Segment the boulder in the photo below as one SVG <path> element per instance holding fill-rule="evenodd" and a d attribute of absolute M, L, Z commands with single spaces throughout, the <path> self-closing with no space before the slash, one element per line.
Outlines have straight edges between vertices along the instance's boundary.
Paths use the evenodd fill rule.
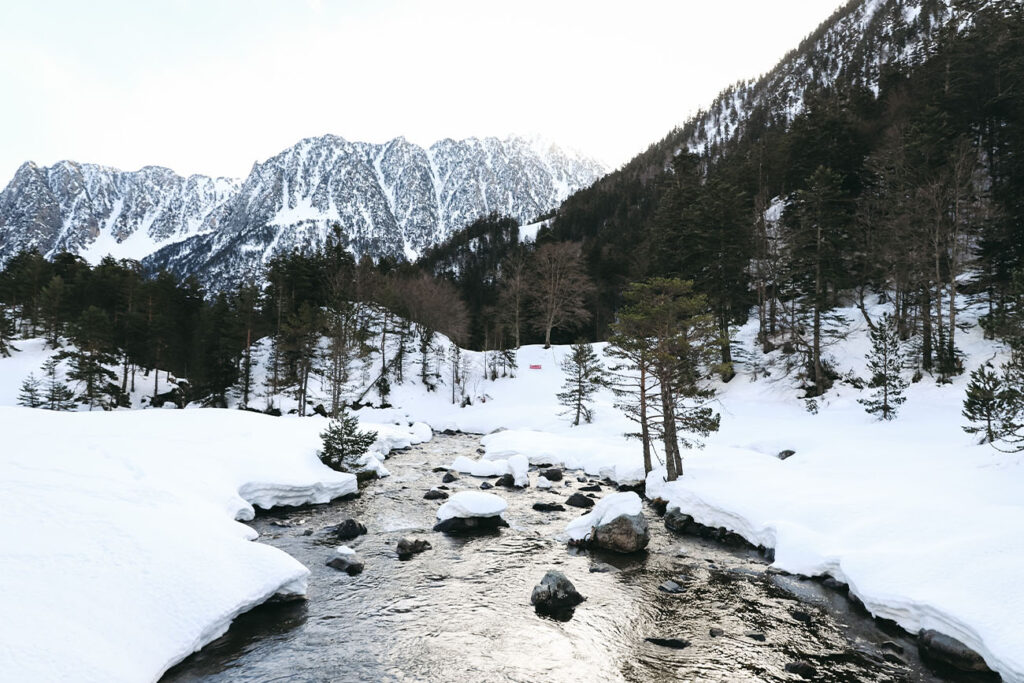
<path fill-rule="evenodd" d="M 366 527 L 354 519 L 348 518 L 337 524 L 323 528 L 323 532 L 331 535 L 339 541 L 346 541 L 367 533 Z"/>
<path fill-rule="evenodd" d="M 534 587 L 531 596 L 531 603 L 539 612 L 552 612 L 574 607 L 586 599 L 576 590 L 572 583 L 563 573 L 553 570 L 549 570 L 538 585 Z"/>
<path fill-rule="evenodd" d="M 447 492 L 434 488 L 425 493 L 424 499 L 429 500 L 441 500 L 446 499 L 450 496 Z"/>
<path fill-rule="evenodd" d="M 400 559 L 407 559 L 432 547 L 428 541 L 421 539 L 412 539 L 404 537 L 397 543 L 396 550 Z"/>
<path fill-rule="evenodd" d="M 680 534 L 685 533 L 690 524 L 694 521 L 690 515 L 683 514 L 678 507 L 672 507 L 667 509 L 664 515 L 664 523 L 667 529 Z"/>
<path fill-rule="evenodd" d="M 646 548 L 650 540 L 649 531 L 645 516 L 641 513 L 633 515 L 619 515 L 609 522 L 601 524 L 593 529 L 593 544 L 599 547 L 621 553 L 628 553 L 637 552 Z"/>
<path fill-rule="evenodd" d="M 480 489 L 485 490 L 491 489 L 495 486 L 489 482 L 485 481 L 480 484 Z"/>
<path fill-rule="evenodd" d="M 785 671 L 795 674 L 805 679 L 809 680 L 813 679 L 817 676 L 817 672 L 816 668 L 806 661 L 797 661 L 788 663 L 784 667 Z"/>
<path fill-rule="evenodd" d="M 689 646 L 690 642 L 682 639 L 674 638 L 661 638 L 647 637 L 646 641 L 659 646 L 675 649 L 683 649 Z"/>
<path fill-rule="evenodd" d="M 592 508 L 595 504 L 593 500 L 580 493 L 573 493 L 565 502 L 565 504 L 571 506 L 581 508 Z"/>
<path fill-rule="evenodd" d="M 455 481 L 460 478 L 452 471 L 448 471 L 442 478 L 442 483 L 450 483 Z"/>
<path fill-rule="evenodd" d="M 548 480 L 554 482 L 561 481 L 563 478 L 563 471 L 559 468 L 552 468 L 544 470 L 541 474 Z"/>
<path fill-rule="evenodd" d="M 515 487 L 515 477 L 510 473 L 506 473 L 500 477 L 495 481 L 495 485 L 504 487 L 511 488 Z"/>
<path fill-rule="evenodd" d="M 785 460 L 795 455 L 795 451 L 790 449 L 785 450 L 781 451 L 777 454 L 778 459 Z"/>
<path fill-rule="evenodd" d="M 982 656 L 960 641 L 952 637 L 933 630 L 922 630 L 918 636 L 918 645 L 921 658 L 927 663 L 935 663 L 951 667 L 958 670 L 970 672 L 984 672 L 991 671 Z"/>
<path fill-rule="evenodd" d="M 593 484 L 591 485 L 579 487 L 579 491 L 590 492 L 600 492 L 604 489 L 598 484 Z"/>
<path fill-rule="evenodd" d="M 539 502 L 532 505 L 532 509 L 541 512 L 556 512 L 565 511 L 565 507 L 560 504 Z"/>
<path fill-rule="evenodd" d="M 509 526 L 502 516 L 508 505 L 501 497 L 488 493 L 463 491 L 455 494 L 437 510 L 438 523 L 434 526 L 434 530 L 450 533 L 479 531 Z"/>
<path fill-rule="evenodd" d="M 351 576 L 357 575 L 362 572 L 364 568 L 364 563 L 355 551 L 346 546 L 341 546 L 335 549 L 335 554 L 325 563 L 329 566 L 340 571 L 344 571 Z"/>
<path fill-rule="evenodd" d="M 454 517 L 439 522 L 433 526 L 433 530 L 451 534 L 483 532 L 509 526 L 506 520 L 500 517 L 470 517 L 466 518 Z"/>
<path fill-rule="evenodd" d="M 616 552 L 627 553 L 637 552 L 644 549 L 650 541 L 650 536 L 640 497 L 635 492 L 622 492 L 611 494 L 600 500 L 590 512 L 570 522 L 566 529 L 571 543 L 579 545 L 591 545 Z"/>

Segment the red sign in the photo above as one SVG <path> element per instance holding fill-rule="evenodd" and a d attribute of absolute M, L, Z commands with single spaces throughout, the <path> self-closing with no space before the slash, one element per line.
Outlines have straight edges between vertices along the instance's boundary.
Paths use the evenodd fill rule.
<path fill-rule="evenodd" d="M 535 370 L 541 370 L 542 366 L 538 364 L 531 364 L 528 369 Z"/>

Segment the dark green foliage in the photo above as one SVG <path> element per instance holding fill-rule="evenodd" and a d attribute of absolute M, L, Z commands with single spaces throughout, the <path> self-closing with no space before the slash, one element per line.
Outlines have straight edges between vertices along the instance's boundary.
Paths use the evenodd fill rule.
<path fill-rule="evenodd" d="M 14 347 L 11 341 L 15 333 L 14 326 L 14 322 L 9 316 L 4 306 L 0 305 L 0 358 L 11 356 L 11 351 L 17 351 L 18 349 Z"/>
<path fill-rule="evenodd" d="M 719 342 L 717 327 L 712 316 L 706 313 L 707 301 L 702 295 L 694 293 L 692 282 L 668 278 L 653 278 L 645 282 L 632 284 L 624 294 L 625 303 L 613 328 L 615 342 L 624 353 L 636 353 L 638 348 L 644 347 L 643 356 L 657 385 L 659 395 L 660 421 L 650 426 L 659 433 L 664 445 L 668 481 L 682 475 L 682 459 L 679 447 L 690 448 L 700 444 L 698 437 L 717 431 L 721 419 L 705 403 L 712 394 L 705 381 L 708 371 L 714 368 Z"/>
<path fill-rule="evenodd" d="M 73 411 L 77 404 L 74 393 L 64 382 L 59 379 L 57 373 L 60 360 L 57 355 L 47 360 L 42 367 L 46 380 L 43 391 L 44 407 L 49 410 L 56 411 Z"/>
<path fill-rule="evenodd" d="M 561 368 L 565 376 L 562 389 L 557 395 L 560 404 L 566 408 L 569 415 L 573 415 L 573 426 L 578 426 L 582 417 L 588 424 L 592 420 L 591 401 L 593 396 L 605 383 L 603 366 L 590 344 L 581 341 L 571 345 L 571 351 L 562 361 Z"/>
<path fill-rule="evenodd" d="M 79 383 L 83 402 L 89 405 L 91 411 L 94 407 L 109 409 L 118 405 L 119 397 L 116 384 L 116 374 L 105 366 L 117 362 L 112 352 L 111 338 L 112 333 L 110 320 L 104 311 L 94 306 L 90 306 L 81 315 L 71 331 L 71 338 L 76 348 L 61 353 L 60 357 L 69 360 L 68 379 Z"/>
<path fill-rule="evenodd" d="M 962 413 L 969 423 L 962 428 L 969 434 L 980 434 L 983 443 L 988 443 L 998 450 L 1014 452 L 1024 450 L 1024 395 L 1021 390 L 1019 370 L 1012 366 L 998 373 L 988 361 L 971 373 Z"/>
<path fill-rule="evenodd" d="M 909 383 L 901 376 L 904 360 L 895 320 L 890 313 L 885 313 L 870 332 L 872 347 L 867 357 L 871 379 L 868 385 L 873 390 L 869 398 L 857 400 L 865 407 L 867 412 L 883 420 L 891 420 L 896 417 L 897 409 L 906 399 L 903 394 Z"/>
<path fill-rule="evenodd" d="M 323 445 L 322 449 L 319 453 L 320 460 L 327 466 L 339 471 L 348 472 L 356 466 L 355 460 L 366 452 L 376 439 L 378 433 L 370 431 L 359 431 L 358 426 L 358 419 L 342 409 L 337 419 L 331 421 L 326 431 L 321 434 Z"/>
<path fill-rule="evenodd" d="M 34 375 L 34 373 L 30 373 L 26 379 L 22 382 L 17 400 L 17 405 L 30 408 L 37 408 L 43 406 L 45 402 L 41 388 L 41 380 Z"/>

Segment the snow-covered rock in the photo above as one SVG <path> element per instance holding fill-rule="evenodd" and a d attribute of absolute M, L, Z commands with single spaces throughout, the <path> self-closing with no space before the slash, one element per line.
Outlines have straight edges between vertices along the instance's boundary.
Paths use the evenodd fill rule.
<path fill-rule="evenodd" d="M 436 516 L 439 521 L 443 521 L 453 518 L 482 518 L 499 516 L 503 514 L 507 508 L 507 502 L 497 495 L 473 491 L 462 491 L 455 494 L 437 510 Z"/>
<path fill-rule="evenodd" d="M 341 546 L 336 548 L 333 555 L 326 563 L 329 566 L 340 571 L 344 571 L 351 576 L 357 575 L 363 571 L 365 565 L 364 562 L 356 552 L 347 546 Z"/>
<path fill-rule="evenodd" d="M 609 550 L 626 553 L 639 551 L 646 547 L 649 541 L 649 534 L 640 496 L 630 491 L 610 494 L 599 500 L 590 512 L 574 520 L 567 525 L 566 530 L 570 540 L 578 543 L 587 542 Z"/>

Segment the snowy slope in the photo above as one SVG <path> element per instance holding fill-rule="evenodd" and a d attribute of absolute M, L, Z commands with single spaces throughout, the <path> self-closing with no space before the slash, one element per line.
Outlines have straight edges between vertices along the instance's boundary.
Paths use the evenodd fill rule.
<path fill-rule="evenodd" d="M 851 0 L 767 73 L 758 78 L 740 82 L 722 92 L 706 110 L 698 113 L 682 130 L 682 142 L 695 152 L 713 149 L 734 138 L 750 120 L 791 120 L 804 109 L 804 93 L 822 90 L 843 78 L 877 93 L 879 79 L 885 69 L 905 69 L 922 63 L 927 57 L 937 35 L 953 21 L 961 28 L 970 22 L 969 10 L 954 11 L 951 0 Z"/>

